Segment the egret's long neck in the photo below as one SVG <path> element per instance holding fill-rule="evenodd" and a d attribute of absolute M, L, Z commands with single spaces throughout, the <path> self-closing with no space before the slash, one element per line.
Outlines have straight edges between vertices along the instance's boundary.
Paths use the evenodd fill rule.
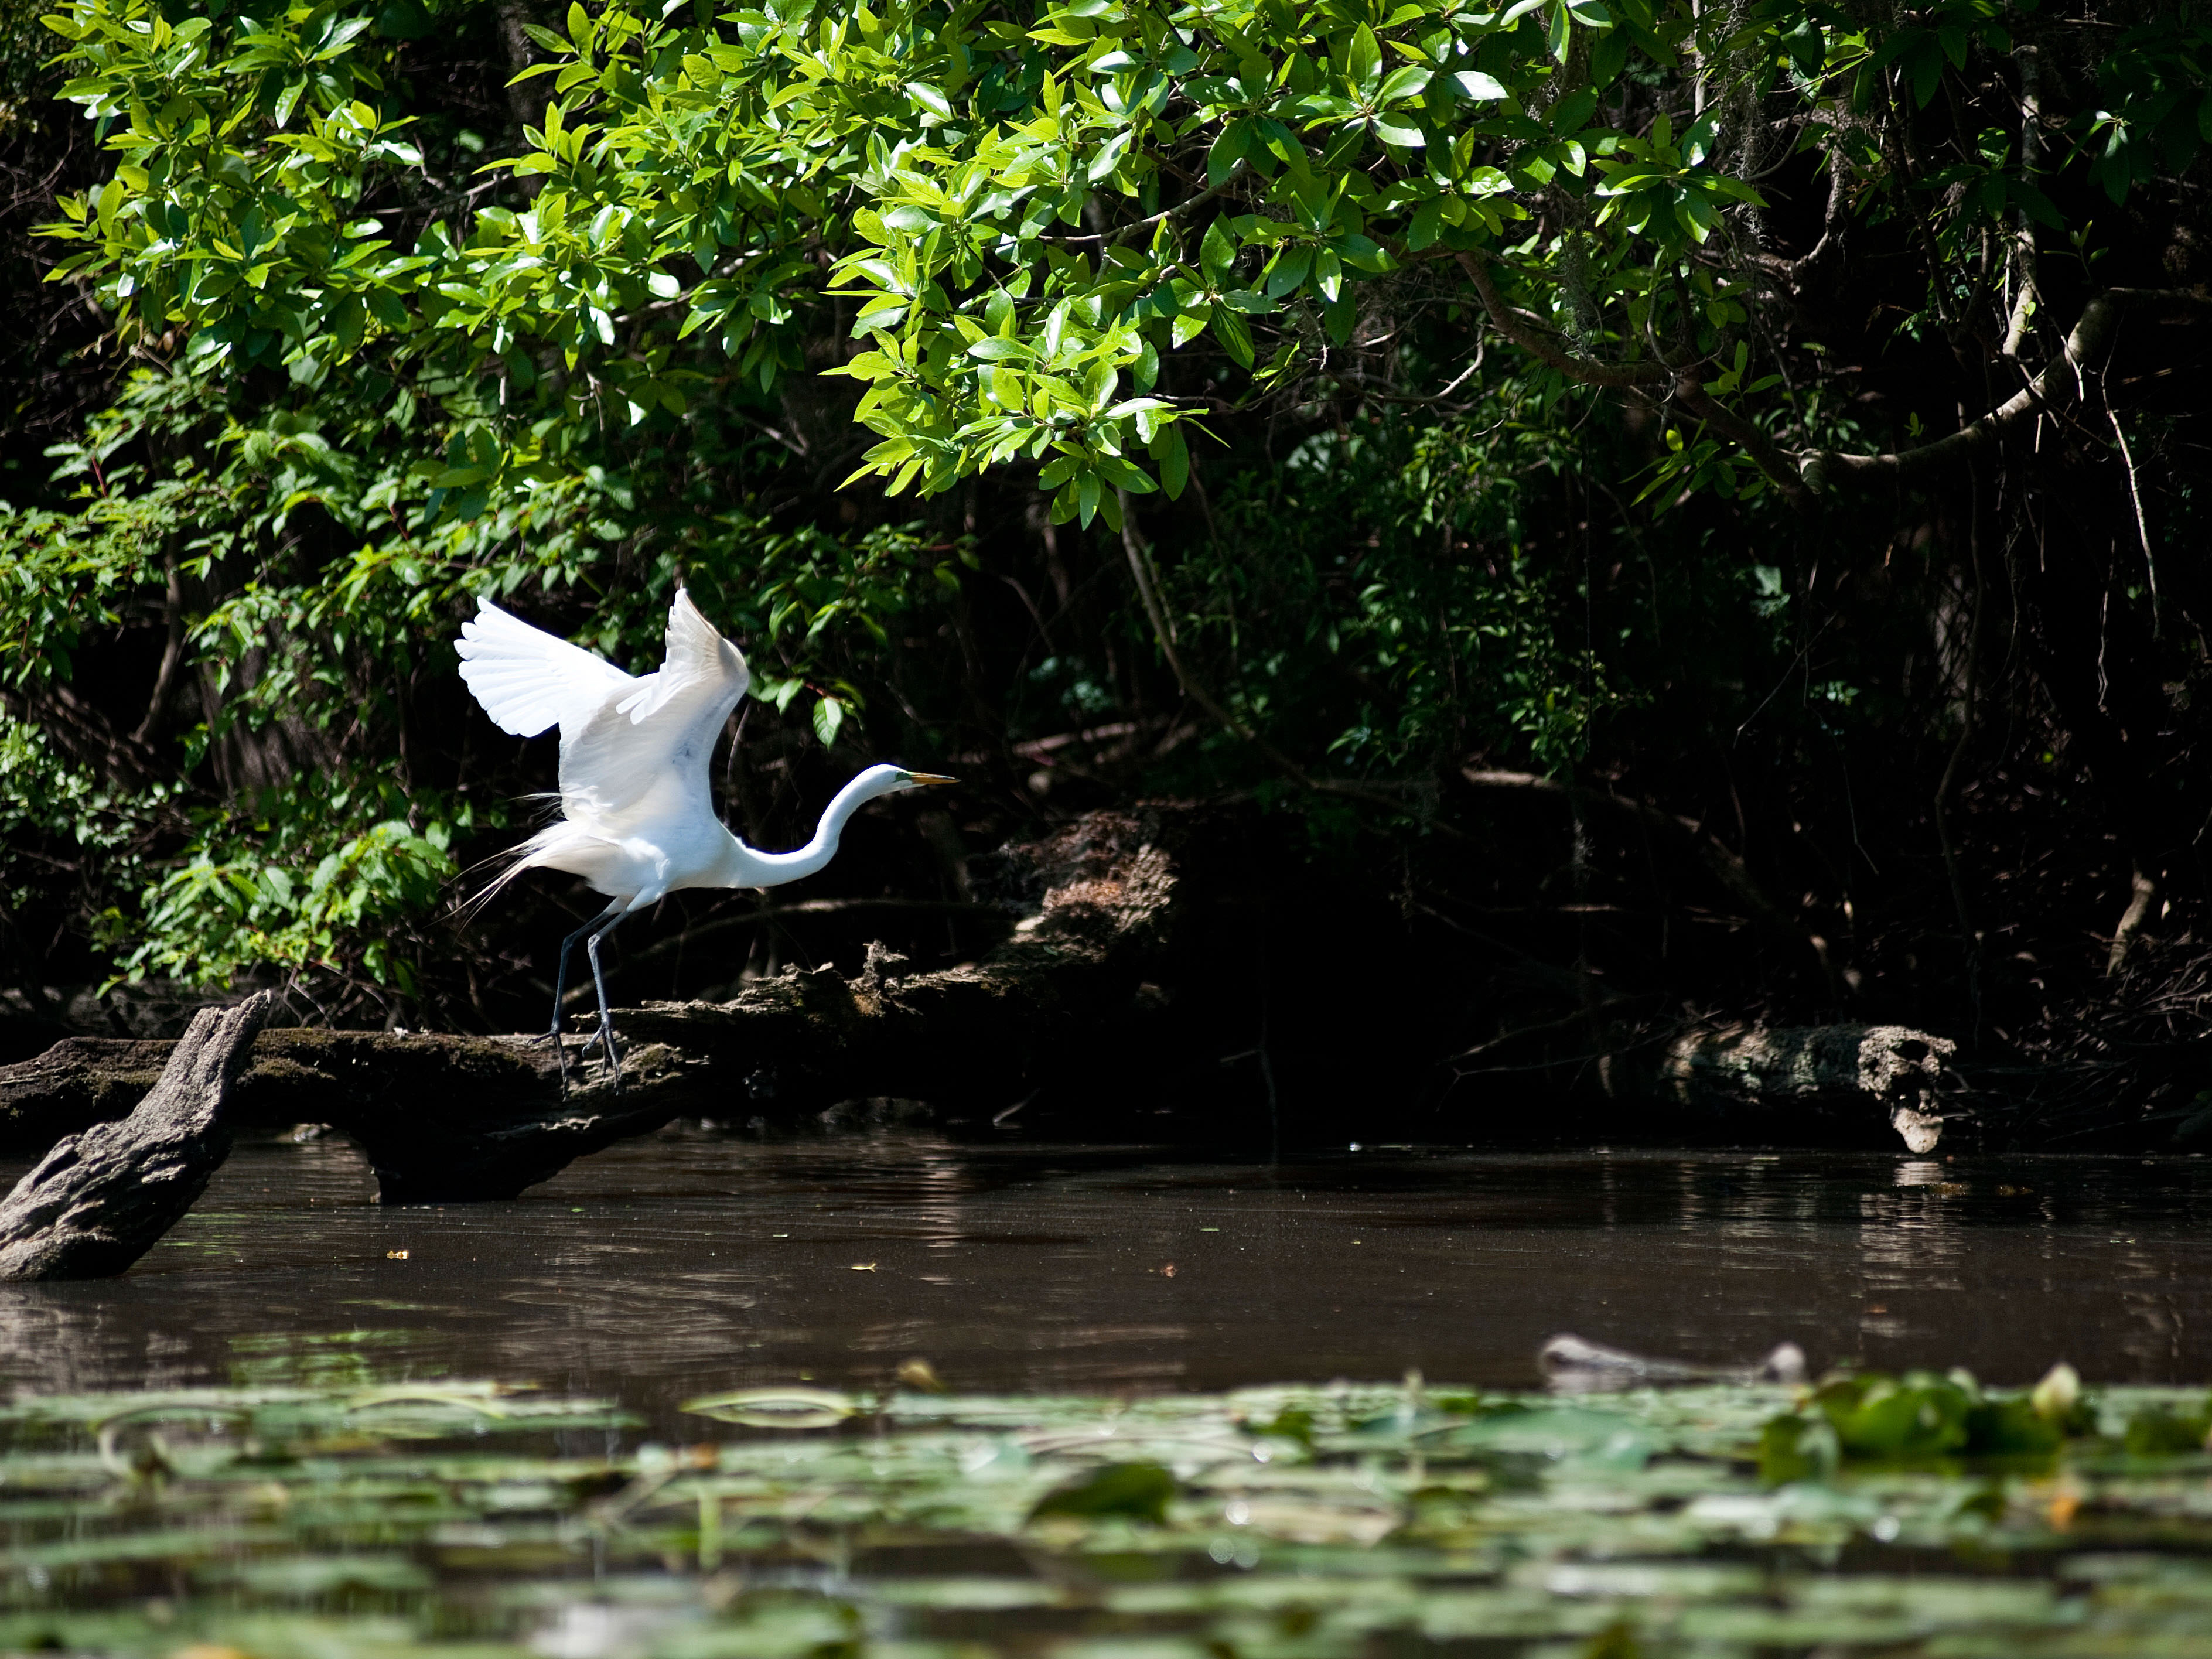
<path fill-rule="evenodd" d="M 866 772 L 852 781 L 835 796 L 824 811 L 811 840 L 802 848 L 785 853 L 760 852 L 732 836 L 732 850 L 739 872 L 732 885 L 768 886 L 793 882 L 815 873 L 830 863 L 837 850 L 842 832 L 851 817 L 866 802 L 884 792 L 886 780 Z"/>

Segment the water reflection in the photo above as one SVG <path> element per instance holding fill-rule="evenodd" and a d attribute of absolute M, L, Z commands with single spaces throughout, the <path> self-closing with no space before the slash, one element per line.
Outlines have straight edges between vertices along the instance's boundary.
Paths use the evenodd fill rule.
<path fill-rule="evenodd" d="M 957 1144 L 921 1133 L 775 1146 L 694 1130 L 614 1150 L 507 1205 L 381 1210 L 360 1158 L 342 1141 L 242 1146 L 190 1220 L 123 1281 L 0 1289 L 0 1381 L 36 1389 L 488 1375 L 620 1395 L 665 1424 L 687 1395 L 772 1379 L 874 1385 L 908 1357 L 927 1356 L 955 1388 L 1054 1390 L 1228 1387 L 1261 1380 L 1425 1374 L 1494 1386 L 1532 1386 L 1539 1344 L 1560 1329 L 1644 1352 L 1747 1361 L 1793 1340 L 1814 1363 L 1965 1364 L 1994 1381 L 2028 1380 L 2062 1354 L 2101 1381 L 2201 1381 L 2211 1376 L 2212 1169 L 2203 1160 L 2011 1159 L 1954 1163 L 1844 1154 L 1653 1153 L 1498 1156 L 1392 1148 L 1271 1168 L 1189 1160 L 1160 1150 Z"/>

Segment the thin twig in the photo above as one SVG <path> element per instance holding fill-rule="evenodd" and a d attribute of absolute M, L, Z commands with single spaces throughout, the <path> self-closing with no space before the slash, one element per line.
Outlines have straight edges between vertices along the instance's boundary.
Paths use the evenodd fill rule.
<path fill-rule="evenodd" d="M 2159 611 L 2158 582 L 2154 554 L 2148 532 L 2146 517 L 2138 483 L 2136 470 L 2123 426 L 2107 398 L 2106 404 L 2106 415 L 2116 435 L 2123 458 L 2136 520 L 2147 567 L 2154 632 L 2156 632 Z"/>

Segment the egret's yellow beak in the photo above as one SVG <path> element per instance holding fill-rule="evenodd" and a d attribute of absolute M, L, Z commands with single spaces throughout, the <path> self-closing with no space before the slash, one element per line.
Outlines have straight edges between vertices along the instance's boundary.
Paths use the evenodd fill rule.
<path fill-rule="evenodd" d="M 960 781 L 951 776 L 915 772 L 908 775 L 913 784 L 923 786 L 955 784 Z"/>

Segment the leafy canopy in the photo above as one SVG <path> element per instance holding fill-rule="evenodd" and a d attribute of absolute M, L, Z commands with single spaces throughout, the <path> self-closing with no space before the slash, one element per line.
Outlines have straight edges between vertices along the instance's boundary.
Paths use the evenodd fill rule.
<path fill-rule="evenodd" d="M 485 164 L 528 183 L 526 204 L 437 214 L 413 228 L 357 207 L 376 173 L 422 165 L 388 82 L 395 39 L 430 26 L 422 5 L 242 6 L 171 21 L 149 0 L 75 0 L 47 21 L 70 41 L 69 96 L 110 128 L 117 173 L 48 228 L 83 246 L 55 275 L 96 275 L 124 325 L 183 332 L 189 366 L 280 366 L 306 383 L 368 359 L 428 362 L 496 382 L 496 407 L 421 466 L 430 509 L 473 516 L 501 486 L 550 482 L 561 469 L 544 430 L 518 418 L 556 362 L 562 400 L 634 422 L 686 411 L 702 373 L 678 346 L 702 332 L 764 391 L 803 366 L 799 310 L 825 295 L 843 301 L 858 351 L 832 371 L 865 383 L 857 415 L 882 436 L 861 468 L 898 490 L 941 491 L 994 463 L 1038 463 L 1057 518 L 1117 517 L 1115 493 L 1183 489 L 1191 421 L 1311 370 L 1352 338 L 1361 283 L 1427 259 L 1494 263 L 1542 323 L 1605 360 L 1607 384 L 1659 384 L 1688 368 L 1722 397 L 1771 391 L 1750 368 L 1742 270 L 1727 210 L 1759 202 L 1740 92 L 1790 94 L 1823 112 L 1799 142 L 1871 177 L 1883 166 L 1869 108 L 1927 106 L 1972 48 L 2002 55 L 2010 40 L 1994 0 L 1952 0 L 1884 28 L 1807 0 L 1770 0 L 1749 13 L 1654 0 L 1178 4 L 1087 0 L 1022 10 L 973 0 L 852 6 L 818 0 L 718 12 L 707 0 L 568 7 L 565 33 L 532 25 L 551 94 L 522 152 Z M 2212 124 L 2203 27 L 2132 30 L 2105 67 L 2109 100 L 2078 135 L 2096 178 L 2117 200 L 2156 166 L 2183 166 Z M 1996 130 L 1934 177 L 1949 254 L 2019 213 L 2058 225 L 2032 159 Z M 1701 115 L 1620 124 L 1629 93 L 1678 72 L 1715 85 Z M 1202 391 L 1163 392 L 1162 357 L 1204 339 L 1218 353 Z M 1671 465 L 1687 483 L 1737 484 L 1706 448 Z"/>
<path fill-rule="evenodd" d="M 422 164 L 387 86 L 395 8 L 249 7 L 173 23 L 146 0 L 76 0 L 49 23 L 70 40 L 68 95 L 110 127 L 117 173 L 50 229 L 83 245 L 56 275 L 95 274 L 124 325 L 184 334 L 188 367 L 281 366 L 303 383 L 372 361 L 433 362 L 497 381 L 498 409 L 422 466 L 431 509 L 474 515 L 501 485 L 549 482 L 558 468 L 542 434 L 514 417 L 556 362 L 571 404 L 591 399 L 629 422 L 684 411 L 701 374 L 677 348 L 702 331 L 764 390 L 801 367 L 796 308 L 824 295 L 844 301 L 860 350 L 836 371 L 865 382 L 859 416 L 882 435 L 862 470 L 929 492 L 1017 457 L 1042 465 L 1057 517 L 1116 516 L 1115 493 L 1184 487 L 1188 425 L 1216 397 L 1242 398 L 1311 368 L 1352 335 L 1360 280 L 1457 253 L 1528 259 L 1534 246 L 1508 244 L 1532 191 L 1567 188 L 1606 238 L 1603 280 L 1622 303 L 1608 331 L 1633 360 L 1681 260 L 1754 191 L 1716 163 L 1716 120 L 1632 134 L 1603 124 L 1601 105 L 1634 63 L 1651 69 L 1698 46 L 1693 9 L 1636 0 L 1519 0 L 1495 11 L 1465 3 L 1168 6 L 1093 0 L 1040 9 L 1032 25 L 994 5 L 792 3 L 758 10 L 569 5 L 565 34 L 532 27 L 552 93 L 521 154 L 490 162 L 534 187 L 526 205 L 437 216 L 405 238 L 389 216 L 356 210 L 374 173 Z M 1162 394 L 1162 356 L 1205 338 L 1224 357 L 1203 396 Z M 1863 38 L 1804 24 L 1785 46 L 1794 64 L 1864 54 Z M 1741 315 L 1705 281 L 1684 325 L 1703 337 Z"/>

